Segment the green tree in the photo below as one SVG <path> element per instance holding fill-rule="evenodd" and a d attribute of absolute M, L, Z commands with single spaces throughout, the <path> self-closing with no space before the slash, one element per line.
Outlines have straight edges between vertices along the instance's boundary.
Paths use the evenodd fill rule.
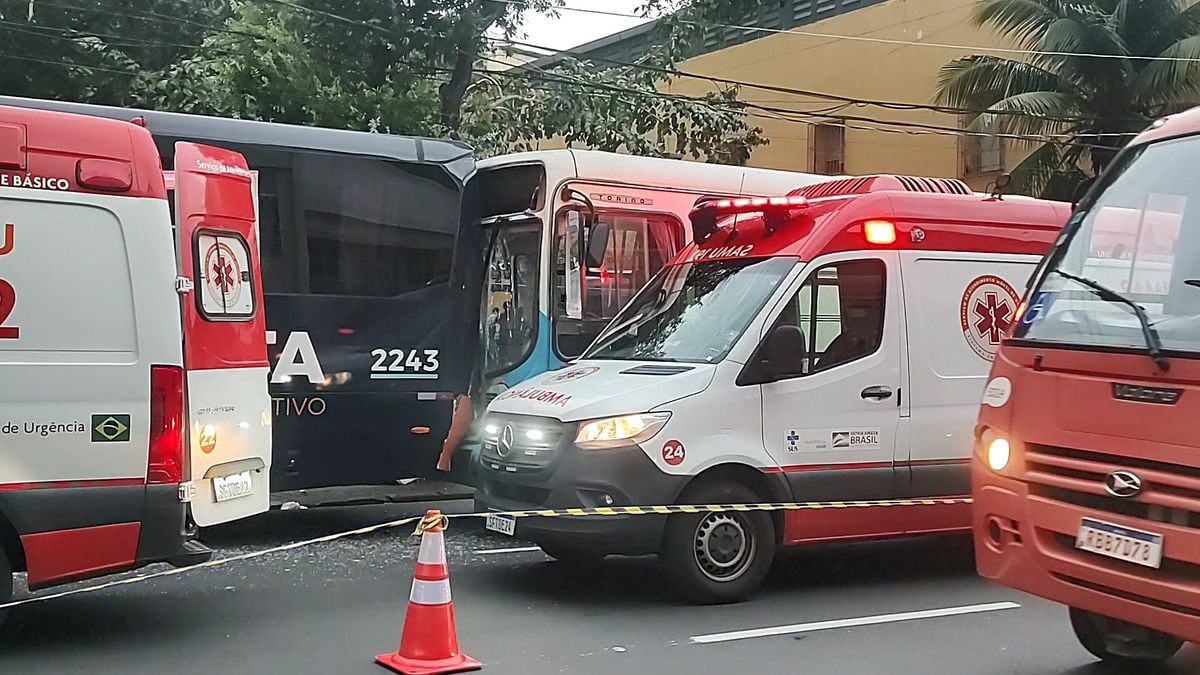
<path fill-rule="evenodd" d="M 1002 133 L 1037 137 L 1032 153 L 1013 172 L 1014 184 L 1030 193 L 1067 199 L 1081 181 L 1102 171 L 1125 142 L 1154 119 L 1200 102 L 1200 63 L 1188 60 L 1200 59 L 1200 5 L 1178 0 L 982 0 L 974 11 L 975 24 L 990 27 L 1032 53 L 1020 60 L 982 54 L 956 59 L 942 67 L 937 86 L 938 103 L 985 112 L 974 116 L 971 128 L 977 131 L 998 127 Z"/>
<path fill-rule="evenodd" d="M 741 21 L 759 6 L 758 0 L 648 0 L 641 10 L 645 14 L 663 14 L 657 23 L 651 47 L 633 62 L 625 63 L 595 59 L 567 57 L 549 69 L 523 68 L 481 76 L 474 95 L 466 103 L 467 135 L 485 152 L 530 149 L 535 141 L 556 137 L 572 146 L 650 156 L 679 156 L 729 164 L 746 164 L 754 148 L 768 143 L 760 128 L 748 125 L 737 87 L 723 87 L 699 97 L 663 93 L 671 81 L 675 66 L 699 50 L 706 25 Z"/>
<path fill-rule="evenodd" d="M 0 0 L 0 94 L 115 104 L 127 102 L 129 88 L 140 71 L 161 69 L 196 50 L 202 37 L 228 15 L 228 0 L 18 0 Z"/>
<path fill-rule="evenodd" d="M 555 12 L 560 0 L 125 0 L 0 0 L 0 33 L 10 40 L 0 44 L 0 93 L 384 132 L 456 137 L 472 141 L 487 154 L 526 147 L 536 140 L 559 136 L 576 145 L 654 155 L 681 155 L 742 164 L 765 139 L 746 123 L 736 88 L 725 89 L 700 97 L 661 95 L 672 67 L 693 52 L 705 24 L 734 20 L 759 6 L 757 0 L 646 0 L 645 13 L 668 13 L 658 24 L 655 46 L 634 65 L 567 60 L 547 73 L 525 68 L 495 73 L 490 60 L 497 48 L 518 36 L 522 19 L 534 12 Z"/>

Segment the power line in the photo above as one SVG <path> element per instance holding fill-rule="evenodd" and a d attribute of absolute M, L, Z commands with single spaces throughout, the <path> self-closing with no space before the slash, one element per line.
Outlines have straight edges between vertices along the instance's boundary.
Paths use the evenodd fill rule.
<path fill-rule="evenodd" d="M 784 34 L 835 40 L 844 40 L 895 45 L 1023 55 L 1028 56 L 1054 56 L 1125 60 L 1200 63 L 1200 58 L 1147 56 L 1037 50 L 1031 50 L 929 42 L 922 42 L 862 36 L 829 34 L 794 29 L 776 29 L 736 24 L 704 23 L 682 19 L 680 23 L 706 28 L 715 27 L 773 34 Z M 555 9 L 581 13 L 626 18 L 648 20 L 647 17 L 633 14 L 575 7 L 564 5 Z M 529 7 L 528 3 L 521 0 L 493 0 L 500 3 L 517 6 Z"/>
<path fill-rule="evenodd" d="M 971 136 L 1007 138 L 1035 142 L 1054 142 L 1076 138 L 1075 134 L 1044 135 L 1040 136 L 982 132 L 972 132 L 968 130 L 917 123 L 879 120 L 857 116 L 828 115 L 827 117 L 844 121 L 871 122 L 885 124 L 891 126 L 902 126 Z M 331 18 L 349 24 L 391 34 L 386 29 L 330 12 L 310 9 L 289 0 L 267 0 L 267 1 L 316 15 Z M 796 111 L 740 102 L 744 107 L 789 115 L 796 114 Z M 1090 134 L 1089 137 L 1112 136 L 1129 137 L 1136 136 L 1136 133 L 1113 132 L 1115 133 Z M 500 2 L 527 7 L 526 3 L 513 0 L 496 0 Z M 684 98 L 703 105 L 709 104 L 701 98 L 684 96 Z M 481 58 L 512 68 L 512 64 L 485 57 Z M 520 64 L 514 68 L 529 72 L 528 64 Z M 625 93 L 647 95 L 646 93 L 626 88 Z M 678 100 L 680 95 L 663 94 L 659 91 L 660 96 L 669 97 Z M 603 13 L 603 10 L 585 10 L 592 13 Z M 1097 149 L 1107 149 L 1106 146 L 1094 145 Z M 625 15 L 635 19 L 637 15 Z M 577 9 L 564 6 L 562 9 Z M 538 72 L 547 72 L 538 68 Z M 590 84 L 580 81 L 585 86 Z"/>
<path fill-rule="evenodd" d="M 636 68 L 669 76 L 676 76 L 709 81 L 715 84 L 721 84 L 842 102 L 859 106 L 871 106 L 899 110 L 926 110 L 948 114 L 986 114 L 1027 117 L 1065 123 L 1090 121 L 1083 117 L 1065 117 L 985 109 L 975 109 L 906 102 L 858 98 L 815 91 L 729 79 L 643 63 L 624 61 L 587 54 L 576 54 L 566 53 L 577 61 L 598 61 L 624 67 Z M 497 42 L 538 49 L 548 49 L 539 45 L 502 38 L 491 38 Z M 1140 118 L 1122 118 L 1123 120 L 1148 124 L 1151 120 Z"/>
<path fill-rule="evenodd" d="M 947 135 L 992 138 L 996 137 L 1030 142 L 1051 143 L 1108 150 L 1113 149 L 1108 146 L 1073 140 L 1080 137 L 1123 136 L 1137 134 L 1119 132 L 1095 134 L 1026 135 L 1001 133 L 977 132 L 963 129 L 909 122 L 830 114 L 807 115 L 801 111 L 754 104 L 743 101 L 733 101 L 724 104 L 686 95 L 651 92 L 572 78 L 535 67 L 532 71 L 527 64 L 520 64 L 513 69 L 521 69 L 546 81 L 572 84 L 578 86 L 640 96 L 687 102 L 702 106 L 716 111 L 745 113 L 746 108 L 774 114 L 761 116 L 794 123 L 811 123 L 815 117 L 818 121 L 839 120 L 846 128 L 912 135 Z M 896 127 L 909 127 L 892 129 L 853 123 L 858 122 L 880 124 Z M 480 57 L 486 60 L 505 65 L 512 65 L 495 59 Z M 808 119 L 796 119 L 797 115 Z M 508 70 L 497 74 L 505 75 Z"/>
<path fill-rule="evenodd" d="M 810 122 L 815 118 L 823 121 L 838 120 L 849 128 L 915 135 L 915 131 L 849 124 L 855 122 L 881 124 L 891 127 L 905 127 L 933 134 L 984 137 L 995 137 L 1034 142 L 1056 142 L 1073 141 L 1069 144 L 1109 149 L 1105 146 L 1094 145 L 1071 140 L 1078 137 L 1073 134 L 1043 135 L 1025 135 L 981 132 L 919 123 L 877 119 L 868 117 L 809 112 L 763 105 L 742 101 L 734 101 L 722 105 L 700 97 L 646 91 L 567 78 L 559 74 L 522 64 L 514 68 L 528 72 L 535 72 L 545 80 L 571 83 L 582 87 L 645 97 L 657 97 L 665 100 L 682 101 L 707 107 L 712 110 L 745 114 L 746 110 L 757 110 L 762 117 L 797 123 Z M 376 31 L 389 32 L 380 27 L 333 13 L 306 8 L 288 0 L 266 0 L 273 3 Z M 1085 137 L 1114 136 L 1132 136 L 1136 133 L 1087 134 Z M 212 30 L 219 30 L 215 27 L 165 17 L 160 20 L 197 24 Z M 508 67 L 512 64 L 485 57 L 480 57 Z M 78 67 L 92 67 L 79 64 L 69 64 Z M 507 71 L 493 74 L 510 75 Z M 262 37 L 246 34 L 257 39 Z M 416 64 L 405 64 L 412 68 Z"/>

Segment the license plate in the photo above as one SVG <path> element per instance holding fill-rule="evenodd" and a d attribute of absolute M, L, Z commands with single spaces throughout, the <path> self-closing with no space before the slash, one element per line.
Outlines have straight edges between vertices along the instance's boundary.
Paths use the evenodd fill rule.
<path fill-rule="evenodd" d="M 214 497 L 217 502 L 222 502 L 252 495 L 254 490 L 250 470 L 231 475 L 213 478 Z"/>
<path fill-rule="evenodd" d="M 1143 531 L 1101 521 L 1085 518 L 1079 527 L 1076 543 L 1078 549 L 1156 569 L 1161 568 L 1163 535 Z"/>
<path fill-rule="evenodd" d="M 513 516 L 497 515 L 488 515 L 485 519 L 485 529 L 491 531 L 503 534 L 509 536 L 515 536 L 516 520 Z"/>

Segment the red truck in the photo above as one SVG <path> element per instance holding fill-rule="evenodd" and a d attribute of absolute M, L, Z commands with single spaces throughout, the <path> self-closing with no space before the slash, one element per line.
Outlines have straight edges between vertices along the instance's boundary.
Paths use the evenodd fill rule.
<path fill-rule="evenodd" d="M 972 465 L 977 564 L 983 577 L 1069 606 L 1071 625 L 1084 648 L 1106 661 L 1153 662 L 1169 660 L 1186 641 L 1200 641 L 1200 183 L 1192 172 L 1200 165 L 1200 108 L 1156 122 L 1124 149 L 1078 205 L 1055 246 L 1033 277 L 1013 330 L 1000 347 L 983 396 Z"/>

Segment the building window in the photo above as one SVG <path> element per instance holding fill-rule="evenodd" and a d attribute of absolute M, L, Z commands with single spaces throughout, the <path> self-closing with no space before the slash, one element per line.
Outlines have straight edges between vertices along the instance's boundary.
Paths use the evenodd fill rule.
<path fill-rule="evenodd" d="M 1005 167 L 1003 139 L 997 135 L 1000 131 L 998 120 L 995 116 L 991 116 L 980 131 L 969 134 L 963 134 L 960 138 L 960 152 L 962 156 L 963 174 L 967 177 L 979 176 L 1003 171 Z M 965 116 L 960 119 L 960 126 L 966 129 L 972 120 Z"/>
<path fill-rule="evenodd" d="M 818 174 L 831 175 L 841 175 L 845 173 L 845 127 L 840 124 L 813 124 L 810 128 L 812 142 L 811 146 L 812 152 L 811 171 Z"/>

